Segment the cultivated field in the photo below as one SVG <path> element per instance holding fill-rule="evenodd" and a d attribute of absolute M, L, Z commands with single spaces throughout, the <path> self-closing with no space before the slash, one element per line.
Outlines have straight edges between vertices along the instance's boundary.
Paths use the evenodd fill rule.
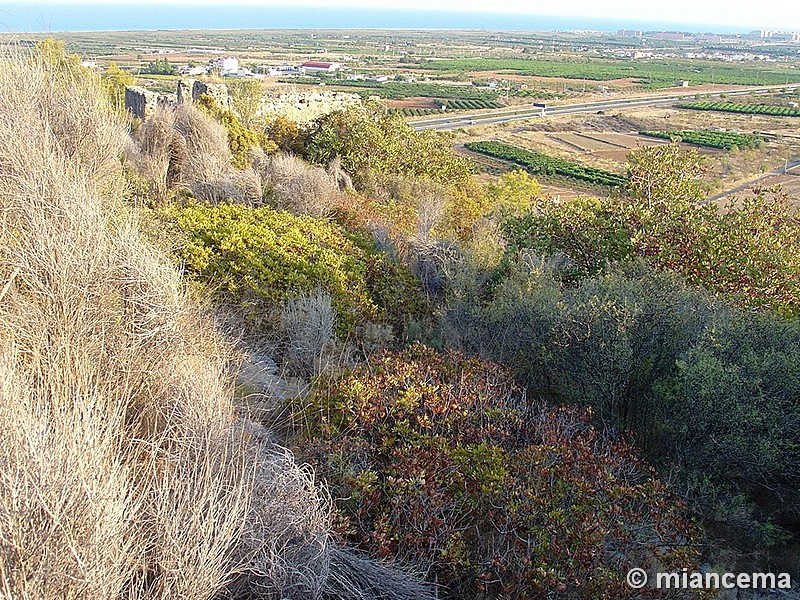
<path fill-rule="evenodd" d="M 766 142 L 761 148 L 728 151 L 682 143 L 686 149 L 693 149 L 707 158 L 707 189 L 710 194 L 732 188 L 757 176 L 782 166 L 786 160 L 800 156 L 800 139 L 791 117 L 770 117 L 758 115 L 726 114 L 657 107 L 627 109 L 601 115 L 563 115 L 517 123 L 470 127 L 457 134 L 458 142 L 463 142 L 493 139 L 615 173 L 625 174 L 628 152 L 639 147 L 666 144 L 666 140 L 639 135 L 641 130 L 711 130 L 722 128 L 743 133 L 766 133 Z"/>

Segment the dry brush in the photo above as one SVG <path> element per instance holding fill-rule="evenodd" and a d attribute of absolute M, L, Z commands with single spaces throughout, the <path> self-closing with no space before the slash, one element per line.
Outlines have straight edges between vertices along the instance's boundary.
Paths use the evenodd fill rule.
<path fill-rule="evenodd" d="M 124 184 L 121 160 L 127 133 L 108 107 L 97 80 L 35 58 L 20 56 L 0 63 L 0 422 L 0 596 L 14 599 L 204 598 L 427 597 L 427 590 L 403 575 L 385 576 L 389 591 L 382 595 L 369 593 L 370 578 L 389 572 L 381 565 L 361 561 L 334 546 L 329 530 L 329 503 L 309 472 L 298 466 L 287 450 L 273 444 L 262 428 L 238 416 L 233 405 L 231 349 L 205 312 L 188 297 L 177 270 L 146 242 L 130 209 L 120 202 Z M 342 581 L 365 582 L 362 586 L 342 586 Z M 177 133 L 180 120 L 166 124 Z"/>

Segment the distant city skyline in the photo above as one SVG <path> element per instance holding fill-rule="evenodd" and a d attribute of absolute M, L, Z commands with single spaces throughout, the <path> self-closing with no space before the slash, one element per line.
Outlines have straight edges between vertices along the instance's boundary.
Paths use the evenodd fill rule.
<path fill-rule="evenodd" d="M 420 15 L 461 15 L 463 19 L 452 19 L 453 27 L 440 18 L 430 23 L 431 28 L 457 28 L 462 20 L 471 28 L 479 28 L 482 21 L 487 22 L 487 28 L 494 28 L 494 23 L 514 22 L 514 15 L 519 15 L 527 23 L 533 23 L 540 16 L 543 23 L 560 23 L 559 29 L 584 29 L 590 21 L 602 22 L 602 29 L 611 31 L 631 24 L 693 27 L 719 32 L 761 29 L 800 30 L 800 12 L 794 3 L 787 0 L 761 0 L 757 5 L 748 0 L 729 0 L 723 4 L 686 0 L 646 3 L 639 0 L 607 0 L 600 2 L 585 0 L 560 0 L 556 3 L 530 5 L 528 1 L 510 0 L 488 3 L 482 0 L 463 0 L 456 5 L 442 0 L 385 0 L 379 3 L 362 0 L 295 0 L 289 6 L 286 0 L 179 0 L 104 0 L 34 0 L 11 2 L 0 0 L 0 30 L 32 31 L 38 29 L 58 31 L 80 29 L 79 15 L 66 15 L 67 10 L 86 11 L 89 7 L 106 14 L 90 14 L 86 29 L 98 29 L 90 24 L 101 21 L 114 22 L 115 12 L 121 16 L 134 7 L 145 14 L 138 15 L 145 23 L 148 16 L 162 18 L 152 28 L 193 28 L 199 25 L 186 8 L 217 10 L 218 28 L 238 28 L 242 26 L 232 16 L 249 11 L 255 16 L 270 12 L 277 18 L 286 18 L 293 12 L 299 15 L 317 8 L 329 12 L 339 10 L 344 12 L 361 11 L 372 14 L 382 13 L 387 16 L 416 13 Z M 391 22 L 374 25 L 384 28 L 393 26 Z M 397 27 L 409 27 L 402 20 L 397 20 Z M 309 23 L 309 28 L 326 26 Z M 520 25 L 520 29 L 530 29 L 531 25 Z M 303 27 L 292 22 L 288 27 Z M 369 26 L 359 22 L 356 27 Z M 163 21 L 168 15 L 171 21 Z"/>

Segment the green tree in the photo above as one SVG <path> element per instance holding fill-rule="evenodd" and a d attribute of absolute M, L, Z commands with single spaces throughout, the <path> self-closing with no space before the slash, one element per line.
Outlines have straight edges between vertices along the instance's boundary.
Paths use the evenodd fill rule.
<path fill-rule="evenodd" d="M 156 59 L 155 61 L 148 63 L 148 65 L 144 72 L 150 74 L 173 75 L 176 73 L 175 67 L 169 63 L 168 58 Z"/>
<path fill-rule="evenodd" d="M 125 87 L 136 85 L 136 79 L 131 73 L 121 70 L 116 64 L 111 63 L 102 77 L 103 86 L 110 100 L 113 107 L 118 111 L 123 111 L 125 107 Z"/>
<path fill-rule="evenodd" d="M 494 208 L 505 214 L 523 213 L 531 207 L 535 198 L 541 194 L 541 187 L 537 179 L 521 169 L 516 169 L 501 175 L 497 180 L 487 184 L 487 194 Z"/>
<path fill-rule="evenodd" d="M 342 168 L 350 174 L 362 178 L 371 172 L 423 177 L 450 185 L 457 185 L 466 181 L 470 174 L 468 163 L 454 154 L 450 137 L 434 131 L 415 132 L 398 114 L 390 114 L 379 104 L 369 102 L 341 111 L 333 112 L 317 120 L 311 130 L 309 141 L 305 149 L 306 158 L 318 164 L 327 165 L 335 158 L 340 157 Z"/>
<path fill-rule="evenodd" d="M 686 151 L 675 143 L 666 145 L 645 146 L 630 153 L 628 157 L 629 165 L 629 179 L 628 190 L 632 197 L 643 202 L 648 209 L 663 210 L 682 209 L 701 201 L 705 195 L 700 183 L 700 177 L 706 171 L 702 158 L 694 149 Z"/>

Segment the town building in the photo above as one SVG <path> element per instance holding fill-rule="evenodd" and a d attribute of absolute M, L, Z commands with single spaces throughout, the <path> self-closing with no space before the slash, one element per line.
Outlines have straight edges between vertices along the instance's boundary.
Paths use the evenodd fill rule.
<path fill-rule="evenodd" d="M 219 70 L 222 75 L 231 72 L 235 72 L 239 70 L 239 62 L 237 58 L 233 57 L 221 57 L 210 61 L 209 66 L 213 69 Z"/>
<path fill-rule="evenodd" d="M 302 72 L 300 67 L 287 65 L 283 65 L 279 66 L 271 66 L 267 68 L 267 73 L 269 77 L 296 77 L 301 76 Z"/>
<path fill-rule="evenodd" d="M 328 72 L 334 72 L 340 70 L 342 66 L 341 63 L 333 62 L 306 61 L 299 67 L 305 71 Z"/>

